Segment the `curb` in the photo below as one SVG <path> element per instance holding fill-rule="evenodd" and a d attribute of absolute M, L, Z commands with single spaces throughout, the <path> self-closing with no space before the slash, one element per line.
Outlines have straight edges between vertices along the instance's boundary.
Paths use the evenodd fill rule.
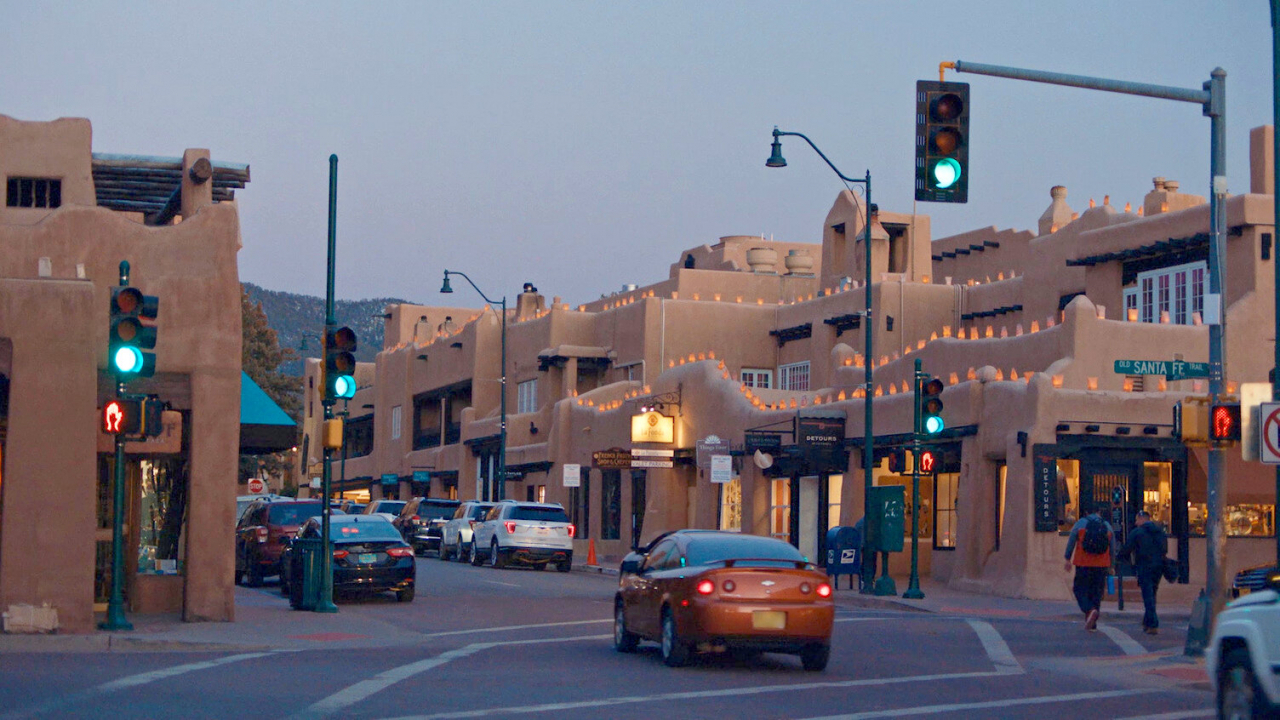
<path fill-rule="evenodd" d="M 273 649 L 267 646 L 238 643 L 223 643 L 204 641 L 190 641 L 149 637 L 132 637 L 120 634 L 104 633 L 86 634 L 0 634 L 0 655 L 12 653 L 89 653 L 112 652 L 169 651 L 193 652 L 262 651 Z"/>
<path fill-rule="evenodd" d="M 838 605 L 876 609 L 935 614 L 937 611 L 924 607 L 899 600 L 893 600 L 885 596 L 863 595 L 855 591 L 851 592 L 847 591 L 845 594 L 835 593 L 834 598 Z"/>
<path fill-rule="evenodd" d="M 592 574 L 606 575 L 616 577 L 620 575 L 618 568 L 612 568 L 595 565 L 579 565 L 572 568 L 574 571 Z"/>

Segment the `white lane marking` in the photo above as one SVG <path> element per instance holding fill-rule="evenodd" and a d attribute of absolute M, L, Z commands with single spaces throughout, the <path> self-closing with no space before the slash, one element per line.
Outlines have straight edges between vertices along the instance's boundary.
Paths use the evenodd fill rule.
<path fill-rule="evenodd" d="M 1211 709 L 1204 709 L 1202 710 L 1175 711 L 1157 714 L 1153 714 L 1138 716 L 1131 716 L 1120 720 L 1182 720 L 1190 718 L 1211 717 L 1216 717 L 1216 711 Z"/>
<path fill-rule="evenodd" d="M 1022 667 L 1001 635 L 991 624 L 985 621 L 972 619 L 966 619 L 967 624 L 975 631 L 989 658 L 999 669 L 1021 672 Z"/>
<path fill-rule="evenodd" d="M 1123 631 L 1116 627 L 1102 624 L 1098 624 L 1098 629 L 1109 638 L 1127 655 L 1142 655 L 1148 652 L 1143 646 Z"/>
<path fill-rule="evenodd" d="M 232 663 L 268 656 L 275 653 L 262 652 L 232 655 L 210 660 L 180 665 L 121 678 L 78 692 L 74 692 L 52 701 L 37 706 L 0 715 L 0 718 L 15 718 L 46 713 L 73 703 L 100 695 L 139 686 L 196 671 L 213 668 Z"/>
<path fill-rule="evenodd" d="M 1175 711 L 1157 714 L 1153 714 L 1138 716 L 1131 716 L 1120 720 L 1184 720 L 1189 718 L 1216 717 L 1216 711 L 1211 709 L 1202 709 L 1204 710 Z"/>
<path fill-rule="evenodd" d="M 613 635 L 593 635 L 561 638 L 521 640 L 471 644 L 454 650 L 447 651 L 437 656 L 387 670 L 369 679 L 354 684 L 317 702 L 292 717 L 297 718 L 308 718 L 321 717 L 339 712 L 392 685 L 456 659 L 462 658 L 487 649 L 519 645 L 539 644 L 590 640 L 611 639 Z"/>
<path fill-rule="evenodd" d="M 769 693 L 791 692 L 913 683 L 932 681 L 1005 676 L 1011 673 L 996 671 L 976 672 L 840 681 L 785 684 L 765 686 L 751 686 L 713 690 L 679 692 L 641 696 L 624 696 L 583 701 L 556 703 L 541 705 L 500 707 L 417 716 L 403 716 L 393 720 L 441 720 L 457 718 L 470 718 L 502 714 L 529 714 L 554 711 L 602 707 L 641 703 L 757 695 Z"/>
<path fill-rule="evenodd" d="M 493 627 L 420 634 L 421 638 L 431 638 L 483 633 L 512 631 L 593 624 L 612 623 L 612 618 L 605 619 L 561 622 L 510 626 Z"/>
<path fill-rule="evenodd" d="M 923 706 L 849 714 L 826 716 L 807 720 L 867 720 L 875 718 L 889 718 L 907 715 L 920 715 L 949 713 L 969 710 L 990 709 L 1032 705 L 1070 702 L 1132 696 L 1157 692 L 1155 689 L 1136 689 L 1080 693 L 1052 696 L 1031 697 L 979 702 Z"/>
<path fill-rule="evenodd" d="M 511 587 L 521 587 L 517 584 L 491 580 L 484 580 L 486 583 L 504 586 Z"/>
<path fill-rule="evenodd" d="M 881 617 L 838 617 L 833 620 L 838 623 L 843 622 L 879 621 L 893 620 L 897 618 Z"/>

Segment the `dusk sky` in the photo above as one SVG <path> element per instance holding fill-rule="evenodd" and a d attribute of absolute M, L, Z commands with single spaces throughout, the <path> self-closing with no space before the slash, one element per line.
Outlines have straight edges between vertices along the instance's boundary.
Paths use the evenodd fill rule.
<path fill-rule="evenodd" d="M 323 296 L 329 154 L 339 155 L 337 295 L 348 299 L 395 296 L 426 304 L 481 304 L 468 287 L 447 298 L 438 294 L 443 269 L 465 271 L 489 296 L 515 295 L 526 280 L 574 305 L 634 283 L 661 281 L 683 250 L 737 234 L 762 234 L 786 241 L 820 242 L 823 217 L 843 185 L 799 139 L 783 142 L 789 168 L 765 169 L 772 127 L 807 133 L 847 176 L 873 175 L 873 200 L 887 211 L 912 212 L 914 81 L 936 78 L 939 61 L 962 60 L 1198 88 L 1216 65 L 1227 70 L 1228 174 L 1231 192 L 1248 192 L 1248 129 L 1272 121 L 1271 34 L 1268 4 L 1262 1 L 976 2 L 292 2 L 9 2 L 0 34 L 0 112 L 26 121 L 85 116 L 94 123 L 93 151 L 179 157 L 185 147 L 209 147 L 215 160 L 250 163 L 253 180 L 238 193 L 243 237 L 240 278 L 273 289 Z M 1185 193 L 1208 194 L 1209 122 L 1194 105 L 948 72 L 948 79 L 972 83 L 970 202 L 966 205 L 919 204 L 917 211 L 932 217 L 934 239 L 980 227 L 1034 229 L 1054 184 L 1067 185 L 1070 205 L 1079 211 L 1109 194 L 1114 205 L 1139 204 L 1155 175 L 1179 180 Z"/>

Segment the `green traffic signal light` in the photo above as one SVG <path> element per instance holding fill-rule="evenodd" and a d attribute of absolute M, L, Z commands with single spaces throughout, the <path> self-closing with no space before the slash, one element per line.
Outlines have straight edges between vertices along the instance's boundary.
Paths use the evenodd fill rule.
<path fill-rule="evenodd" d="M 960 180 L 962 174 L 962 170 L 958 161 L 953 158 L 944 158 L 934 164 L 933 170 L 934 186 L 939 189 L 946 189 L 950 188 Z"/>
<path fill-rule="evenodd" d="M 138 348 L 131 345 L 126 345 L 116 348 L 112 358 L 112 364 L 115 371 L 122 374 L 133 374 L 138 372 L 143 366 L 143 354 Z"/>
<path fill-rule="evenodd" d="M 356 383 L 353 377 L 349 375 L 336 375 L 332 381 L 332 386 L 334 397 L 341 399 L 349 399 L 355 396 L 356 388 Z"/>
<path fill-rule="evenodd" d="M 356 394 L 356 382 L 353 376 L 356 364 L 354 353 L 358 346 L 356 335 L 349 327 L 330 328 L 325 332 L 325 364 L 324 371 L 326 400 L 351 399 Z"/>
<path fill-rule="evenodd" d="M 940 416 L 930 416 L 925 418 L 923 423 L 925 433 L 929 435 L 935 435 L 941 432 L 945 429 L 945 424 Z"/>
<path fill-rule="evenodd" d="M 929 202 L 966 203 L 969 175 L 969 86 L 965 83 L 927 81 L 921 80 L 916 84 L 915 143 L 915 200 Z"/>
<path fill-rule="evenodd" d="M 155 370 L 155 354 L 143 351 L 156 347 L 157 329 L 145 321 L 153 321 L 158 315 L 158 297 L 145 295 L 137 288 L 125 286 L 111 288 L 111 300 L 109 308 L 109 338 L 108 371 L 122 381 L 135 377 L 151 377 Z"/>

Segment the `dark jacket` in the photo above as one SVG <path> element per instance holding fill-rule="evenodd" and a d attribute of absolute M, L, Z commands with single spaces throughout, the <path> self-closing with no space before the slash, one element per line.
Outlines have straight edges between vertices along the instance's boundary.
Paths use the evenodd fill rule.
<path fill-rule="evenodd" d="M 1152 568 L 1162 568 L 1167 551 L 1167 536 L 1163 528 L 1158 522 L 1148 521 L 1142 525 L 1134 529 L 1129 535 L 1120 553 L 1120 557 L 1131 558 L 1132 565 L 1137 569 Z"/>

